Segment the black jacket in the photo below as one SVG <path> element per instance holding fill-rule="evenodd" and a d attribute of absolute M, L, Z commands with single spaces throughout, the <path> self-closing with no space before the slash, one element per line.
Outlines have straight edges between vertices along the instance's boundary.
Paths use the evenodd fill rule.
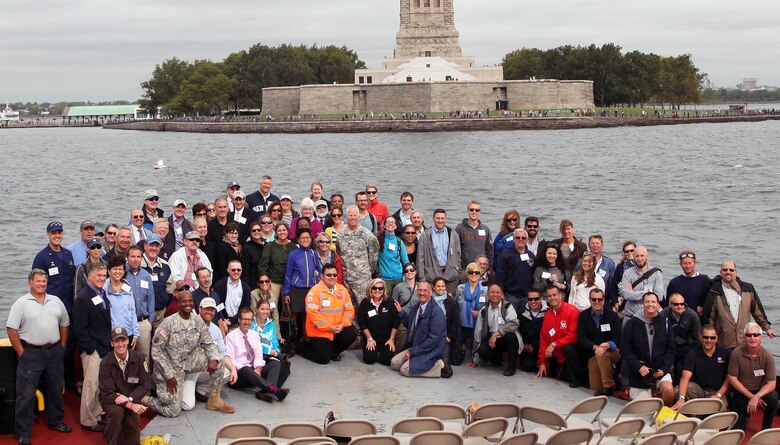
<path fill-rule="evenodd" d="M 99 301 L 97 305 L 93 299 L 98 295 L 91 286 L 86 286 L 79 293 L 74 301 L 73 318 L 73 331 L 77 346 L 88 355 L 97 350 L 99 356 L 103 357 L 111 350 L 110 339 L 111 326 L 110 303 L 107 298 L 101 297 L 105 305 L 105 309 Z"/>
<path fill-rule="evenodd" d="M 172 246 L 172 252 L 175 251 L 175 239 L 176 241 L 175 232 L 174 219 L 173 215 L 168 217 L 169 225 L 169 231 L 164 240 L 165 246 Z M 189 232 L 195 230 L 192 224 L 185 216 L 182 226 L 182 236 L 185 236 Z"/>
<path fill-rule="evenodd" d="M 227 320 L 230 320 L 231 324 L 237 326 L 238 318 L 238 312 L 243 308 L 250 308 L 251 304 L 251 288 L 241 279 L 242 291 L 242 298 L 239 305 L 239 309 L 233 317 L 227 316 L 226 308 L 221 311 L 222 317 Z M 227 290 L 227 284 L 230 277 L 226 277 L 213 284 L 212 290 L 220 296 L 222 302 L 226 304 Z"/>
<path fill-rule="evenodd" d="M 216 255 L 215 262 L 212 262 L 213 270 L 213 277 L 214 281 L 221 279 L 229 275 L 227 269 L 230 261 L 236 260 L 241 262 L 241 257 L 231 245 L 224 241 L 221 241 L 216 244 Z"/>
<path fill-rule="evenodd" d="M 654 379 L 648 375 L 646 379 L 639 374 L 639 369 L 645 365 L 654 371 L 660 369 L 669 374 L 674 363 L 675 343 L 675 336 L 671 324 L 665 316 L 659 314 L 653 320 L 652 325 L 654 332 L 652 357 L 649 350 L 648 335 L 645 322 L 641 316 L 633 317 L 628 321 L 622 334 L 621 353 L 623 359 L 629 367 L 629 382 L 631 387 L 640 388 L 650 388 L 654 386 Z"/>
<path fill-rule="evenodd" d="M 540 339 L 540 334 L 544 319 L 548 308 L 547 304 L 543 300 L 540 312 L 537 317 L 534 318 L 528 308 L 527 304 L 522 314 L 518 315 L 519 326 L 519 330 L 524 344 L 529 344 L 534 346 L 534 352 L 535 354 L 538 347 Z"/>
<path fill-rule="evenodd" d="M 578 323 L 577 328 L 579 345 L 587 351 L 587 357 L 594 355 L 592 346 L 601 344 L 610 341 L 614 342 L 616 347 L 620 349 L 620 344 L 622 323 L 618 315 L 605 305 L 599 326 L 595 323 L 590 308 L 581 311 L 578 317 Z M 606 326 L 609 326 L 608 331 Z"/>
<path fill-rule="evenodd" d="M 254 288 L 257 284 L 257 280 L 259 276 L 258 269 L 264 246 L 263 244 L 260 244 L 250 240 L 242 246 L 241 258 L 242 266 L 242 279 L 249 284 L 250 287 Z"/>

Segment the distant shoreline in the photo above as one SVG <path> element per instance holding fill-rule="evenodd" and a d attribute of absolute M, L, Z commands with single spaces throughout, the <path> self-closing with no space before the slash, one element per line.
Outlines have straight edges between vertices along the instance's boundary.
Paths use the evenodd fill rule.
<path fill-rule="evenodd" d="M 650 117 L 543 117 L 523 118 L 507 117 L 473 118 L 380 119 L 362 120 L 316 120 L 253 122 L 191 122 L 169 121 L 141 121 L 103 125 L 107 129 L 204 133 L 256 133 L 265 134 L 288 133 L 354 133 L 474 131 L 554 130 L 591 128 L 638 127 L 652 126 L 709 123 L 756 122 L 771 120 L 780 120 L 780 114 L 766 115 L 741 116 L 660 118 Z"/>

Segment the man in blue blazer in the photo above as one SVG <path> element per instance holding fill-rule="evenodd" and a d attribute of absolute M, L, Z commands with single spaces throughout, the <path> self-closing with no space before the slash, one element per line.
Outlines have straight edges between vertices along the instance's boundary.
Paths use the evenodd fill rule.
<path fill-rule="evenodd" d="M 431 302 L 432 290 L 430 283 L 422 281 L 418 283 L 417 292 L 419 303 L 411 308 L 409 312 L 402 311 L 396 302 L 397 308 L 402 315 L 402 320 L 408 329 L 407 342 L 403 351 L 395 355 L 391 361 L 391 368 L 406 377 L 440 377 L 449 378 L 452 374 L 452 370 L 446 357 L 447 351 L 446 337 L 447 333 L 447 325 L 444 311 L 434 302 Z"/>

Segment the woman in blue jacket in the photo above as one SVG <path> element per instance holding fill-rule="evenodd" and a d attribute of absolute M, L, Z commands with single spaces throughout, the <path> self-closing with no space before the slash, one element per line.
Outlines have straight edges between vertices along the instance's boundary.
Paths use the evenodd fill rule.
<path fill-rule="evenodd" d="M 381 277 L 385 283 L 387 294 L 391 295 L 395 286 L 401 283 L 404 278 L 403 271 L 403 265 L 409 262 L 408 256 L 401 240 L 396 236 L 395 231 L 397 227 L 395 219 L 392 216 L 385 219 L 383 226 L 383 232 L 379 235 L 378 239 L 380 247 L 378 261 L 379 269 Z"/>
<path fill-rule="evenodd" d="M 297 322 L 297 332 L 293 340 L 300 340 L 304 333 L 306 311 L 305 310 L 305 298 L 310 288 L 319 282 L 321 274 L 321 267 L 318 254 L 311 249 L 312 241 L 312 236 L 310 229 L 300 228 L 298 235 L 298 247 L 288 255 L 282 292 L 285 302 L 289 305 L 292 318 Z"/>

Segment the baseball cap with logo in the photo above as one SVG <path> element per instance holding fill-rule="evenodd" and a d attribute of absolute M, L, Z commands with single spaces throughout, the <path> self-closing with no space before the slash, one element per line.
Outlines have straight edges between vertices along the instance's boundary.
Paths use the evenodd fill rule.
<path fill-rule="evenodd" d="M 118 340 L 116 339 L 123 338 L 128 339 L 129 337 L 126 330 L 121 327 L 117 327 L 112 329 L 111 334 L 111 340 L 112 342 Z"/>

